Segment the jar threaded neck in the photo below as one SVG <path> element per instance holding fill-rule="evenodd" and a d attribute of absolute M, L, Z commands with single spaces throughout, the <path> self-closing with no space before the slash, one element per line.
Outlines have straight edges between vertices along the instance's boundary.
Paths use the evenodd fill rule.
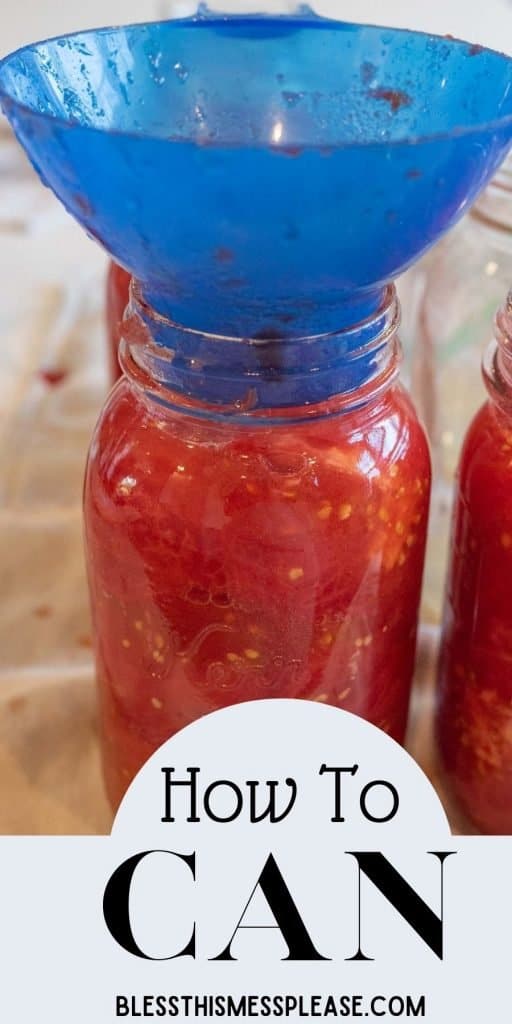
<path fill-rule="evenodd" d="M 204 332 L 177 324 L 159 314 L 147 304 L 138 283 L 132 280 L 129 303 L 123 324 L 120 357 L 124 371 L 131 379 L 144 384 L 145 390 L 160 390 L 162 400 L 172 395 L 174 401 L 196 402 L 223 414 L 256 415 L 319 405 L 334 399 L 347 406 L 363 404 L 388 387 L 397 376 L 401 354 L 397 333 L 400 321 L 400 306 L 394 284 L 384 289 L 381 303 L 375 314 L 363 321 L 335 332 L 306 337 L 264 335 L 250 338 L 227 337 Z"/>
<path fill-rule="evenodd" d="M 482 373 L 485 385 L 490 398 L 503 412 L 512 415 L 512 290 L 511 288 L 502 307 L 497 311 L 494 322 L 494 337 L 486 349 L 482 361 Z"/>

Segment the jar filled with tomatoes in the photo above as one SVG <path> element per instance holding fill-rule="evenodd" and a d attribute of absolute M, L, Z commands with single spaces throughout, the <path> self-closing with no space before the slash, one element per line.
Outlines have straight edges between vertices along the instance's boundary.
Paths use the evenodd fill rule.
<path fill-rule="evenodd" d="M 104 766 L 109 796 L 114 807 L 143 763 L 170 735 L 207 712 L 238 702 L 271 697 L 294 697 L 326 702 L 363 716 L 401 742 L 404 736 L 412 675 L 430 485 L 428 446 L 410 401 L 398 381 L 400 350 L 397 334 L 399 310 L 394 288 L 387 288 L 380 307 L 362 324 L 331 334 L 301 338 L 267 335 L 250 339 L 223 337 L 183 328 L 154 313 L 134 281 L 121 344 L 122 381 L 110 395 L 92 441 L 85 488 L 85 514 L 89 577 L 94 621 Z"/>
<path fill-rule="evenodd" d="M 442 647 L 440 660 L 437 729 L 440 752 L 453 796 L 467 817 L 482 831 L 493 834 L 512 834 L 512 292 L 496 320 L 496 338 L 484 359 L 483 374 L 489 398 L 474 418 L 465 439 L 459 467 L 452 540 L 451 563 L 446 594 Z"/>
<path fill-rule="evenodd" d="M 479 369 L 489 337 L 489 325 L 512 280 L 512 160 L 510 156 L 466 216 L 409 272 L 400 289 L 405 322 L 401 332 L 410 370 L 412 395 L 431 442 L 434 470 L 434 483 L 430 513 L 430 535 L 423 600 L 424 618 L 438 624 L 442 615 L 443 589 L 448 557 L 455 474 L 463 441 L 471 421 L 486 396 Z"/>

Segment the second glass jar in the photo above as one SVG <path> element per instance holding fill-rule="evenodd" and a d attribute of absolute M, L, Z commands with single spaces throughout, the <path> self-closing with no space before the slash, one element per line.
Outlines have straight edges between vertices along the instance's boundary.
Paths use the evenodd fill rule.
<path fill-rule="evenodd" d="M 432 447 L 434 470 L 434 485 L 430 514 L 430 535 L 422 610 L 424 619 L 437 624 L 440 619 L 449 540 L 455 472 L 465 433 L 485 394 L 480 373 L 481 358 L 488 340 L 490 323 L 512 280 L 512 162 L 509 158 L 466 217 L 421 261 L 411 270 L 402 283 L 405 326 L 403 335 L 414 400 L 427 430 Z"/>
<path fill-rule="evenodd" d="M 437 738 L 444 771 L 454 801 L 468 819 L 484 833 L 510 834 L 512 830 L 512 607 L 511 600 L 512 554 L 512 292 L 496 317 L 496 338 L 483 361 L 483 374 L 489 397 L 474 418 L 466 436 L 459 467 L 452 537 L 451 563 L 448 578 L 440 661 L 437 715 Z"/>
<path fill-rule="evenodd" d="M 111 802 L 116 805 L 143 762 L 169 736 L 203 714 L 240 701 L 273 696 L 305 698 L 337 705 L 364 717 L 400 741 L 404 739 L 413 666 L 430 486 L 429 449 L 409 399 L 399 383 L 398 306 L 393 288 L 388 289 L 381 309 L 365 323 L 333 335 L 301 339 L 227 339 L 185 330 L 153 314 L 134 285 L 120 354 L 126 376 L 110 396 L 93 438 L 86 480 L 85 514 L 90 586 L 94 621 L 105 774 Z"/>

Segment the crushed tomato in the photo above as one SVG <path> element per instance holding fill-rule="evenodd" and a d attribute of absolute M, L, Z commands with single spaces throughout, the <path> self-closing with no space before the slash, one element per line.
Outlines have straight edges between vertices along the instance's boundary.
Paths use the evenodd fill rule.
<path fill-rule="evenodd" d="M 233 424 L 228 418 L 206 421 L 171 410 L 151 400 L 125 378 L 111 394 L 93 439 L 86 481 L 85 518 L 100 700 L 105 772 L 110 799 L 115 806 L 143 762 L 167 738 L 203 714 L 237 702 L 268 697 L 306 698 L 336 705 L 362 716 L 401 741 L 405 730 L 414 657 L 430 483 L 430 461 L 425 437 L 406 394 L 396 385 L 377 401 L 358 410 L 288 425 L 266 423 Z"/>
<path fill-rule="evenodd" d="M 460 463 L 452 543 L 452 561 L 447 591 L 439 681 L 437 732 L 442 759 L 453 794 L 467 815 L 483 832 L 509 835 L 512 831 L 512 425 L 509 418 L 489 401 L 474 418 L 465 441 Z"/>

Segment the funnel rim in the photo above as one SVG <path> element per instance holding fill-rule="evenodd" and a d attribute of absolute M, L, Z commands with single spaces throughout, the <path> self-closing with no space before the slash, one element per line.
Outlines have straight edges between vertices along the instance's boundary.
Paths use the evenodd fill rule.
<path fill-rule="evenodd" d="M 185 18 L 165 19 L 109 25 L 52 36 L 23 45 L 0 59 L 0 106 L 4 111 L 13 110 L 42 124 L 51 124 L 65 130 L 78 129 L 95 135 L 143 141 L 161 142 L 170 144 L 195 146 L 199 149 L 225 150 L 233 148 L 286 154 L 292 145 L 300 147 L 300 153 L 322 152 L 331 153 L 344 150 L 394 149 L 452 140 L 504 129 L 512 125 L 512 114 L 467 124 L 458 124 L 447 130 L 388 139 L 366 139 L 313 144 L 288 138 L 282 142 L 267 140 L 245 140 L 217 137 L 213 141 L 184 136 L 165 136 L 139 129 L 130 130 L 86 124 L 55 114 L 41 111 L 16 99 L 2 84 L 2 71 L 19 57 L 49 44 L 130 30 L 157 28 L 165 25 L 175 27 L 207 27 L 224 24 L 239 24 L 255 21 L 289 22 L 294 25 L 320 30 L 327 28 L 343 30 L 363 28 L 371 31 L 392 32 L 405 39 L 414 37 L 437 42 L 447 41 L 457 47 L 473 48 L 476 44 L 448 34 L 443 36 L 414 29 L 346 21 L 339 19 L 326 18 L 313 12 L 305 14 L 300 7 L 296 14 L 281 14 L 251 13 L 229 15 L 215 12 L 207 15 L 200 13 Z M 479 44 L 475 55 L 492 55 L 501 59 L 509 65 L 512 79 L 512 55 Z"/>

